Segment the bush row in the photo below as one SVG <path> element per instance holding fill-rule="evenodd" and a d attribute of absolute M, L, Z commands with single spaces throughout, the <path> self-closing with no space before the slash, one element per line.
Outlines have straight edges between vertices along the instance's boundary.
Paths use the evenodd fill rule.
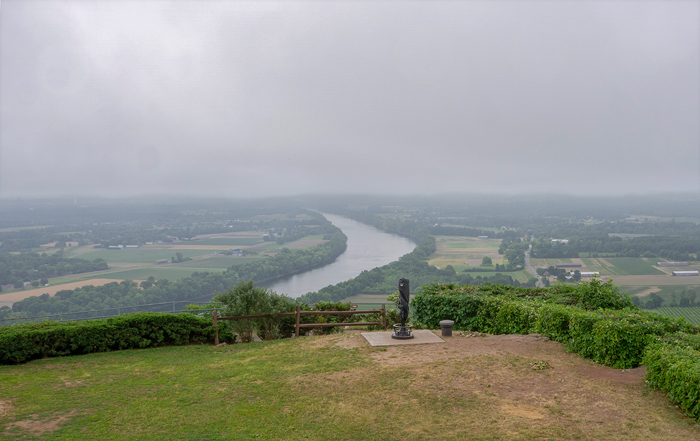
<path fill-rule="evenodd" d="M 648 346 L 644 355 L 643 362 L 646 367 L 646 380 L 649 387 L 657 388 L 666 393 L 673 401 L 677 403 L 694 418 L 700 422 L 700 335 L 691 335 L 681 333 L 659 339 Z"/>
<path fill-rule="evenodd" d="M 425 291 L 421 291 L 411 302 L 414 323 L 437 330 L 440 320 L 450 319 L 455 321 L 455 329 L 484 332 L 494 334 L 520 334 L 539 333 L 566 345 L 568 349 L 577 352 L 584 357 L 615 368 L 632 368 L 641 364 L 646 346 L 658 337 L 681 331 L 697 334 L 697 329 L 681 320 L 677 320 L 627 307 L 620 309 L 600 309 L 588 310 L 583 307 L 556 303 L 562 297 L 542 295 L 534 296 L 522 296 L 520 292 L 514 291 L 498 295 L 471 287 L 460 290 L 436 290 L 429 286 Z"/>
<path fill-rule="evenodd" d="M 157 313 L 134 313 L 106 319 L 64 323 L 56 322 L 44 322 L 11 326 L 0 328 L 0 364 L 20 363 L 39 358 L 69 355 L 74 355 L 125 349 L 155 347 L 163 345 L 182 345 L 190 343 L 211 343 L 214 339 L 214 329 L 210 318 L 197 317 L 187 313 L 179 314 Z"/>

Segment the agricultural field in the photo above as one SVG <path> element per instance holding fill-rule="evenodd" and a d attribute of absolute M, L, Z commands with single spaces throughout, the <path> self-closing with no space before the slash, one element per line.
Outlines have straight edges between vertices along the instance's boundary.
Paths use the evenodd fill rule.
<path fill-rule="evenodd" d="M 601 257 L 596 258 L 586 257 L 581 258 L 551 258 L 545 259 L 535 258 L 531 259 L 531 264 L 542 267 L 554 266 L 558 263 L 582 263 L 582 268 L 569 268 L 572 271 L 577 269 L 581 271 L 595 271 L 599 272 L 601 276 L 619 276 L 642 275 L 663 275 L 667 274 L 654 266 L 659 259 L 653 258 Z"/>
<path fill-rule="evenodd" d="M 39 287 L 31 289 L 20 290 L 9 292 L 0 292 L 0 307 L 6 306 L 11 307 L 13 303 L 33 296 L 39 296 L 45 293 L 51 296 L 55 295 L 56 292 L 63 290 L 71 290 L 89 285 L 98 286 L 113 282 L 115 282 L 115 280 L 107 278 L 95 278 L 81 281 L 51 285 L 47 287 Z"/>
<path fill-rule="evenodd" d="M 240 256 L 210 256 L 203 258 L 199 258 L 184 262 L 167 264 L 163 265 L 163 267 L 174 268 L 189 268 L 205 270 L 227 269 L 228 267 L 262 259 L 265 257 L 249 256 L 244 257 Z"/>
<path fill-rule="evenodd" d="M 442 268 L 448 265 L 452 265 L 458 271 L 467 267 L 477 267 L 481 265 L 483 256 L 487 256 L 491 258 L 494 264 L 503 264 L 503 257 L 498 254 L 498 248 L 502 239 L 482 239 L 458 236 L 435 236 L 436 240 L 436 251 L 431 257 L 429 264 Z"/>
<path fill-rule="evenodd" d="M 211 245 L 218 246 L 228 246 L 232 247 L 251 246 L 263 243 L 262 237 L 241 237 L 219 236 L 214 237 L 209 237 L 201 239 L 197 239 L 183 243 L 179 245 L 194 245 L 207 246 Z"/>
<path fill-rule="evenodd" d="M 700 325 L 700 307 L 659 307 L 661 308 L 647 310 L 647 311 L 657 313 L 661 315 L 677 318 L 685 318 L 688 322 L 696 325 Z"/>
<path fill-rule="evenodd" d="M 218 250 L 204 249 L 188 249 L 181 247 L 174 249 L 169 246 L 162 246 L 152 248 L 148 246 L 144 246 L 136 249 L 94 249 L 91 251 L 82 253 L 74 256 L 89 260 L 100 258 L 108 262 L 154 263 L 156 260 L 165 259 L 169 260 L 178 252 L 182 253 L 184 257 L 195 257 L 203 255 L 216 253 Z"/>
<path fill-rule="evenodd" d="M 223 271 L 221 270 L 211 270 L 183 268 L 167 268 L 155 266 L 134 269 L 108 273 L 102 275 L 103 278 L 112 279 L 116 281 L 127 280 L 141 281 L 146 279 L 150 276 L 153 276 L 156 280 L 163 279 L 167 279 L 171 281 L 190 276 L 193 272 L 202 272 Z"/>

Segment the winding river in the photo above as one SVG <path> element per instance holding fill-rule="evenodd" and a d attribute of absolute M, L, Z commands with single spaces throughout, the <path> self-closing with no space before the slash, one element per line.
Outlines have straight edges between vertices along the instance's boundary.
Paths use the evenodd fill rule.
<path fill-rule="evenodd" d="M 295 298 L 307 293 L 317 291 L 324 287 L 342 282 L 357 276 L 363 271 L 387 264 L 410 252 L 416 247 L 415 243 L 408 239 L 397 235 L 386 233 L 373 227 L 342 216 L 322 213 L 324 217 L 344 232 L 348 238 L 347 250 L 333 262 L 323 267 L 315 269 L 267 284 L 260 284 L 280 293 Z"/>

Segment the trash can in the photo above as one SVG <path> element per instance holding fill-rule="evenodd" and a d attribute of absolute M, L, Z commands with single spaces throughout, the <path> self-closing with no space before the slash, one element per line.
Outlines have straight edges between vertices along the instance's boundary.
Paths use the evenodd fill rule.
<path fill-rule="evenodd" d="M 444 320 L 439 322 L 440 326 L 441 326 L 442 336 L 452 336 L 452 330 L 454 323 L 454 321 L 450 320 Z"/>

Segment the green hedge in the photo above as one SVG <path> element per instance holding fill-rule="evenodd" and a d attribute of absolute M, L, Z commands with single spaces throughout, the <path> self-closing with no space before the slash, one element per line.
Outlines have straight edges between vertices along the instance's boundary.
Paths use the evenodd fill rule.
<path fill-rule="evenodd" d="M 181 345 L 193 342 L 212 343 L 214 338 L 214 329 L 210 318 L 197 317 L 191 314 L 145 313 L 134 313 L 106 319 L 64 323 L 56 322 L 46 322 L 11 326 L 0 328 L 0 364 L 22 363 L 32 359 L 48 357 L 83 354 L 125 349 L 153 347 L 165 345 Z"/>
<path fill-rule="evenodd" d="M 656 337 L 680 331 L 697 332 L 697 328 L 680 321 L 631 308 L 616 310 L 591 310 L 556 303 L 556 297 L 550 297 L 538 290 L 538 296 L 527 296 L 520 292 L 498 292 L 475 289 L 437 290 L 430 289 L 426 292 L 421 291 L 411 302 L 414 323 L 420 326 L 437 329 L 441 320 L 449 319 L 455 321 L 455 329 L 484 332 L 494 334 L 521 334 L 538 333 L 565 344 L 567 348 L 599 363 L 618 368 L 633 368 L 641 363 L 645 347 Z"/>
<path fill-rule="evenodd" d="M 682 335 L 676 338 L 661 339 L 648 345 L 643 360 L 646 367 L 646 380 L 648 386 L 659 389 L 666 393 L 672 401 L 677 403 L 694 418 L 700 422 L 700 349 L 700 337 L 695 335 L 685 339 Z"/>

